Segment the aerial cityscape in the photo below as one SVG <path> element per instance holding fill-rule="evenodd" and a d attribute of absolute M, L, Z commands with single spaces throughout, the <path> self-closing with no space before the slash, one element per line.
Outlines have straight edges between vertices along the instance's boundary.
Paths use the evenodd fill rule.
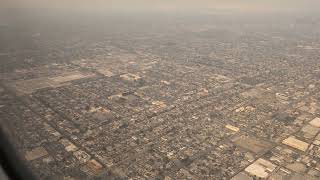
<path fill-rule="evenodd" d="M 23 160 L 39 179 L 157 179 L 172 180 L 177 179 L 250 180 L 259 179 L 282 180 L 320 180 L 320 16 L 310 15 L 280 16 L 276 14 L 262 15 L 231 15 L 227 13 L 198 14 L 194 15 L 172 14 L 161 15 L 156 13 L 145 15 L 141 13 L 137 15 L 113 15 L 96 18 L 85 16 L 69 17 L 63 14 L 28 19 L 12 25 L 4 23 L 0 24 L 0 112 L 1 126 L 6 132 Z"/>

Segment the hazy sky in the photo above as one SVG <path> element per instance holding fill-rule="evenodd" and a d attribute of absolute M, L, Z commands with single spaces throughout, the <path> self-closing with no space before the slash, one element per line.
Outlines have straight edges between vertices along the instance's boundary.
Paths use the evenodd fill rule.
<path fill-rule="evenodd" d="M 115 9 L 148 10 L 169 10 L 212 9 L 231 9 L 247 11 L 252 10 L 257 11 L 280 10 L 311 10 L 320 9 L 320 0 L 0 0 L 0 7 L 8 7 L 31 8 L 38 7 L 45 8 L 86 8 L 90 9 L 94 8 L 107 9 Z"/>

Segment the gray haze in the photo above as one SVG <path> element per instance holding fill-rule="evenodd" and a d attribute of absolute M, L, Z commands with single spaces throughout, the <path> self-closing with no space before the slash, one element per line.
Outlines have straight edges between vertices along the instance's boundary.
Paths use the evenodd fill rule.
<path fill-rule="evenodd" d="M 49 0 L 2 0 L 1 7 L 3 8 L 7 7 L 12 8 L 73 8 L 77 9 L 82 8 L 86 9 L 119 10 L 167 10 L 186 10 L 221 9 L 232 9 L 242 11 L 268 11 L 272 10 L 281 11 L 314 11 L 320 6 L 320 2 L 317 0 L 257 0 L 89 0 L 57 0 L 53 1 Z"/>

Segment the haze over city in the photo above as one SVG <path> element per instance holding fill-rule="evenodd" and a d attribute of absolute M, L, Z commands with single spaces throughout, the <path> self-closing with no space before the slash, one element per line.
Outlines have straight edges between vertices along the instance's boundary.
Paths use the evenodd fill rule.
<path fill-rule="evenodd" d="M 249 180 L 261 179 L 276 180 L 292 180 L 305 179 L 316 180 L 320 177 L 320 2 L 316 0 L 161 0 L 55 0 L 5 0 L 0 3 L 0 128 L 15 149 L 14 155 L 21 159 L 23 169 L 30 172 L 38 179 L 157 179 L 172 180 L 176 179 Z M 1 144 L 1 148 L 8 147 Z"/>

